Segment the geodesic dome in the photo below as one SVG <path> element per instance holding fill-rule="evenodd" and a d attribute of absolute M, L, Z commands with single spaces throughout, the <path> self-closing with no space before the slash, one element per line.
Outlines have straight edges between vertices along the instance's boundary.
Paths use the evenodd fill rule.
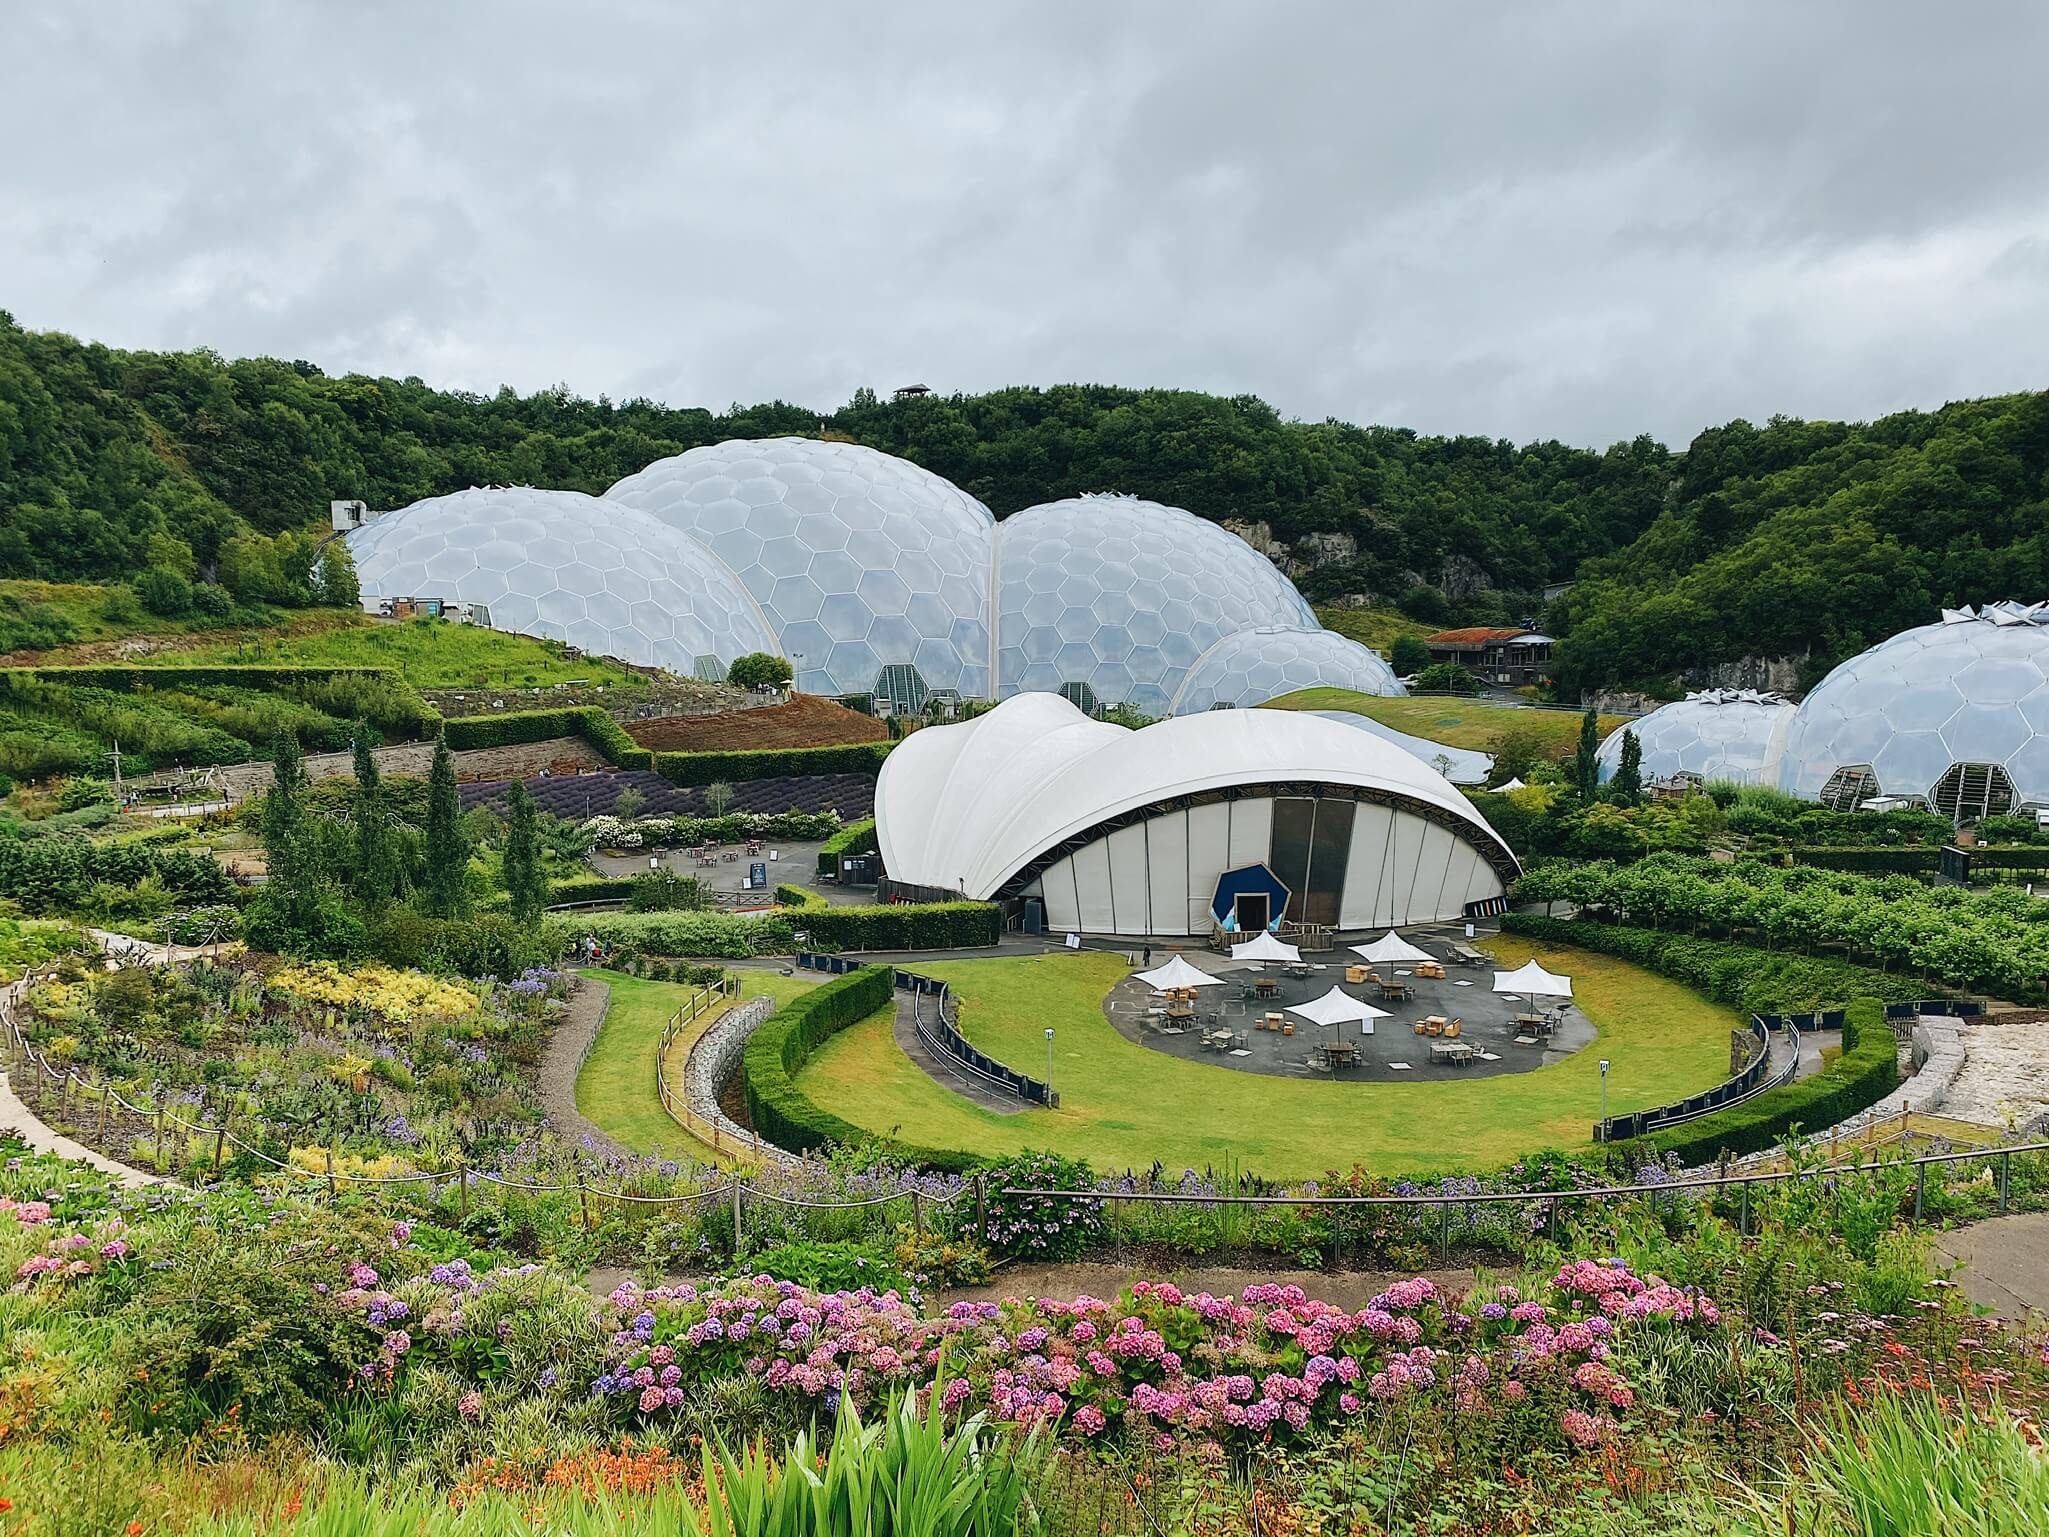
<path fill-rule="evenodd" d="M 1270 561 L 1219 525 L 1178 509 L 1132 497 L 1091 495 L 1035 506 L 1004 520 L 997 535 L 998 687 L 1002 696 L 1028 691 L 1065 692 L 1083 706 L 1127 704 L 1150 715 L 1167 715 L 1188 672 L 1226 635 L 1261 627 L 1314 631 L 1318 626 L 1308 604 Z"/>
<path fill-rule="evenodd" d="M 1781 789 L 1846 808 L 1874 795 L 1925 797 L 1935 810 L 1962 819 L 2031 806 L 2049 806 L 2049 604 L 1995 603 L 1980 609 L 1944 610 L 1942 620 L 1895 635 L 1838 666 L 1804 699 L 1790 727 L 1778 776 Z"/>
<path fill-rule="evenodd" d="M 1170 713 L 1180 715 L 1225 706 L 1248 708 L 1300 689 L 1319 686 L 1338 687 L 1373 695 L 1401 695 L 1406 692 L 1379 654 L 1335 632 L 1264 627 L 1235 633 L 1216 643 L 1187 673 L 1173 699 Z"/>
<path fill-rule="evenodd" d="M 932 690 L 954 690 L 964 697 L 988 697 L 990 581 L 994 520 L 986 507 L 946 480 L 902 459 L 849 443 L 776 438 L 719 443 L 659 461 L 609 487 L 604 500 L 637 508 L 713 550 L 755 599 L 794 669 L 797 689 L 827 695 L 882 694 L 899 708 L 921 708 Z"/>
<path fill-rule="evenodd" d="M 346 534 L 366 606 L 374 610 L 381 599 L 429 598 L 481 607 L 491 627 L 560 640 L 592 653 L 720 680 L 735 657 L 778 647 L 746 593 L 710 552 L 640 511 L 580 493 L 516 487 L 471 489 L 416 502 Z"/>
<path fill-rule="evenodd" d="M 1780 756 L 1796 708 L 1779 694 L 1743 689 L 1701 691 L 1662 706 L 1609 734 L 1598 749 L 1599 779 L 1606 783 L 1620 764 L 1624 733 L 1634 731 L 1642 749 L 1642 771 L 1645 781 L 1666 780 L 1685 772 L 1704 780 L 1763 785 L 1776 782 Z"/>

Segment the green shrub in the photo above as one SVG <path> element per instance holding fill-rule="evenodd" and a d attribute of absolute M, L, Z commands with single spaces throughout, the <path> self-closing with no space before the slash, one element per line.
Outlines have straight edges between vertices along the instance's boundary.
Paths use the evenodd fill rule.
<path fill-rule="evenodd" d="M 875 818 L 870 817 L 847 825 L 824 842 L 817 854 L 817 866 L 819 874 L 837 874 L 840 856 L 873 852 L 879 845 Z"/>
<path fill-rule="evenodd" d="M 828 905 L 826 900 L 821 894 L 810 888 L 783 883 L 776 886 L 774 893 L 776 902 L 785 907 L 807 911 L 825 909 Z"/>
<path fill-rule="evenodd" d="M 716 752 L 665 752 L 652 754 L 654 769 L 675 784 L 684 787 L 809 775 L 876 774 L 893 743 L 881 742 L 809 748 Z"/>
<path fill-rule="evenodd" d="M 846 907 L 834 906 L 807 907 L 796 920 L 807 934 L 810 948 L 846 951 L 941 950 L 992 946 L 999 942 L 1002 930 L 1001 909 L 990 903 L 962 901 L 944 903 Z"/>
<path fill-rule="evenodd" d="M 636 745 L 612 717 L 596 706 L 576 707 L 451 718 L 445 722 L 441 731 L 451 750 L 458 751 L 526 744 L 566 737 L 581 737 L 611 764 L 620 768 L 645 769 L 651 766 L 652 754 Z"/>
<path fill-rule="evenodd" d="M 753 1127 L 765 1138 L 791 1151 L 804 1152 L 835 1146 L 883 1145 L 892 1158 L 924 1166 L 958 1170 L 972 1167 L 976 1161 L 969 1154 L 896 1144 L 876 1137 L 816 1105 L 794 1081 L 818 1046 L 841 1030 L 893 1004 L 894 971 L 880 966 L 859 968 L 784 1005 L 749 1038 L 740 1066 Z"/>
<path fill-rule="evenodd" d="M 1046 1262 L 1074 1261 L 1101 1239 L 1106 1231 L 1103 1202 L 1030 1194 L 1004 1195 L 1004 1190 L 1093 1190 L 1097 1184 L 1094 1172 L 1087 1163 L 1049 1152 L 1026 1152 L 992 1165 L 987 1172 L 989 1230 L 985 1236 L 992 1253 Z"/>
<path fill-rule="evenodd" d="M 559 955 L 584 936 L 593 936 L 623 957 L 651 955 L 741 959 L 759 955 L 789 954 L 794 948 L 793 928 L 786 915 L 774 914 L 747 916 L 718 912 L 631 913 L 597 912 L 552 915 L 543 920 L 541 935 L 551 953 Z"/>

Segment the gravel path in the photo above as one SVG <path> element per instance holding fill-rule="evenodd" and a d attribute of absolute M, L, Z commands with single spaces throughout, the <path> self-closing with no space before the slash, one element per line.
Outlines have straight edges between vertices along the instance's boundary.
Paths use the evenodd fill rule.
<path fill-rule="evenodd" d="M 629 1151 L 596 1127 L 576 1107 L 576 1081 L 602 1027 L 609 1002 L 609 985 L 593 979 L 581 977 L 567 999 L 564 1015 L 548 1043 L 538 1068 L 539 1096 L 543 1111 L 556 1134 L 570 1142 L 585 1142 L 607 1153 L 626 1156 Z"/>

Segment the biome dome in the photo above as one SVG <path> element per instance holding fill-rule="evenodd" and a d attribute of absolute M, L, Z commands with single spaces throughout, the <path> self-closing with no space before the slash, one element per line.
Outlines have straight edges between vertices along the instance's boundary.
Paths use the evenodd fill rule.
<path fill-rule="evenodd" d="M 689 675 L 721 678 L 738 655 L 778 649 L 768 627 L 734 577 L 706 549 L 632 508 L 580 493 L 513 487 L 472 489 L 415 502 L 346 535 L 366 605 L 374 609 L 379 600 L 429 597 L 481 607 L 492 627 L 564 641 L 587 651 Z"/>
<path fill-rule="evenodd" d="M 1001 696 L 1033 691 L 1063 692 L 1084 706 L 1127 704 L 1149 715 L 1167 715 L 1190 670 L 1226 636 L 1257 627 L 1316 630 L 1314 614 L 1290 582 L 1262 555 L 1227 530 L 1183 510 L 1132 497 L 1093 494 L 1032 507 L 1011 516 L 999 527 L 997 571 L 998 685 Z"/>
<path fill-rule="evenodd" d="M 1406 693 L 1385 661 L 1375 652 L 1333 631 L 1267 628 L 1239 631 L 1219 641 L 1188 671 L 1172 701 L 1171 713 L 1179 715 L 1220 707 L 1250 707 L 1308 687 L 1336 687 L 1371 695 L 1398 695 Z"/>
<path fill-rule="evenodd" d="M 759 604 L 793 666 L 798 689 L 829 695 L 879 694 L 901 709 L 921 709 L 932 690 L 950 690 L 965 698 L 988 696 L 990 581 L 994 520 L 986 507 L 951 483 L 905 460 L 847 442 L 775 438 L 717 443 L 659 461 L 609 487 L 604 499 L 641 510 L 711 549 Z"/>
<path fill-rule="evenodd" d="M 1922 797 L 1937 811 L 1960 819 L 2049 804 L 2049 605 L 2005 602 L 1944 612 L 1940 621 L 1901 632 L 1839 665 L 1804 699 L 1789 729 L 1778 778 L 1781 789 L 1846 809 L 1876 795 Z"/>
<path fill-rule="evenodd" d="M 1599 780 L 1609 782 L 1619 765 L 1625 732 L 1634 732 L 1642 750 L 1642 776 L 1646 783 L 1688 773 L 1704 780 L 1760 785 L 1774 784 L 1795 707 L 1778 694 L 1745 689 L 1721 689 L 1698 692 L 1662 706 L 1608 735 L 1598 751 Z"/>

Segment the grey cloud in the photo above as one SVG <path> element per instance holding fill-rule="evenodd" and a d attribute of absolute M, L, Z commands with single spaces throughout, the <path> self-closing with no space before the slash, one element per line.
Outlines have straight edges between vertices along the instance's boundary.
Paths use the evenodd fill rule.
<path fill-rule="evenodd" d="M 15 9 L 0 17 L 0 135 L 36 150 L 0 165 L 0 301 L 22 320 L 122 344 L 274 353 L 480 390 L 548 385 L 714 406 L 778 396 L 830 407 L 860 384 L 972 389 L 1082 379 L 1260 393 L 1291 414 L 1600 444 L 1647 429 L 1673 442 L 1736 414 L 1860 415 L 2043 383 L 2049 185 L 2039 73 L 2049 13 L 2030 7 L 1826 4 L 1433 6 L 904 3 L 877 7 L 468 4 L 257 7 L 214 5 Z"/>

